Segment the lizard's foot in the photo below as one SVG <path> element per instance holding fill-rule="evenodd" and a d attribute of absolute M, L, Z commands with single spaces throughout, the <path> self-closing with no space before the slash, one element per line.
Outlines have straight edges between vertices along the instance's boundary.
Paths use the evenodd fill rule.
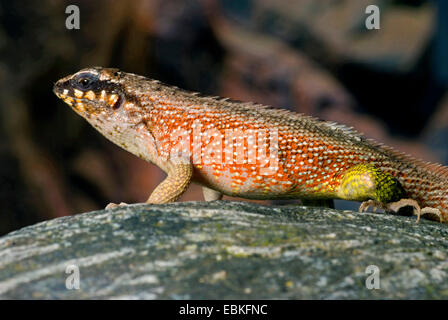
<path fill-rule="evenodd" d="M 129 204 L 122 202 L 120 204 L 110 203 L 105 207 L 106 211 L 107 209 L 111 209 L 121 206 L 126 206 Z"/>
<path fill-rule="evenodd" d="M 441 223 L 445 220 L 444 219 L 439 209 L 430 207 L 426 207 L 422 209 L 421 210 L 421 215 L 426 219 L 434 221 L 437 221 Z"/>
<path fill-rule="evenodd" d="M 415 215 L 417 215 L 417 222 L 419 222 L 422 211 L 420 207 L 416 201 L 412 199 L 402 199 L 396 202 L 384 203 L 374 200 L 369 200 L 365 201 L 360 205 L 359 212 L 363 212 L 367 211 L 369 207 L 372 207 L 375 213 L 377 208 L 382 209 L 386 211 L 391 211 L 397 213 L 400 209 L 404 207 L 409 206 L 413 207 L 413 211 Z M 427 209 L 432 209 L 431 207 Z"/>
<path fill-rule="evenodd" d="M 362 202 L 359 208 L 359 211 L 360 213 L 365 212 L 370 208 L 368 207 L 372 207 L 374 213 L 378 209 L 380 209 L 387 210 L 387 206 L 383 203 L 375 200 L 368 200 L 363 202 Z"/>

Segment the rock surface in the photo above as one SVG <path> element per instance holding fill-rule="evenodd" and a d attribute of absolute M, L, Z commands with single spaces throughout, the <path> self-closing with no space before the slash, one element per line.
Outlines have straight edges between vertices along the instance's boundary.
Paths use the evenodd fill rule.
<path fill-rule="evenodd" d="M 411 298 L 415 299 L 448 298 L 448 226 L 424 220 L 417 224 L 415 218 L 371 213 L 358 214 L 353 212 L 293 205 L 268 207 L 253 203 L 217 201 L 212 203 L 198 202 L 187 202 L 164 205 L 147 205 L 139 204 L 55 219 L 24 228 L 0 238 L 0 298 L 41 299 L 249 299 L 356 299 Z M 66 270 L 72 264 L 80 268 L 80 290 L 66 289 Z M 366 268 L 372 264 L 379 268 L 380 289 L 366 289 Z"/>

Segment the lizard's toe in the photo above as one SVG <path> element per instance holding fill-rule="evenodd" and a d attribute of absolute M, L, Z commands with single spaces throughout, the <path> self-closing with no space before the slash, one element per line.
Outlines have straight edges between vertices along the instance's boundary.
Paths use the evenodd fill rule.
<path fill-rule="evenodd" d="M 424 207 L 426 208 L 421 209 L 421 213 L 422 217 L 429 220 L 441 222 L 441 223 L 444 222 L 444 219 L 442 215 L 440 210 L 435 208 L 429 207 Z"/>
<path fill-rule="evenodd" d="M 416 201 L 412 199 L 402 199 L 396 202 L 392 202 L 387 204 L 388 210 L 397 213 L 400 209 L 408 206 L 413 207 L 413 214 L 418 216 L 417 217 L 417 221 L 415 222 L 419 222 L 421 215 L 421 209 L 417 202 L 418 201 Z"/>
<path fill-rule="evenodd" d="M 105 207 L 106 211 L 107 209 L 111 209 L 121 206 L 126 206 L 129 204 L 122 202 L 119 204 L 114 203 L 110 203 Z"/>
<path fill-rule="evenodd" d="M 370 206 L 375 213 L 377 209 L 381 209 L 386 210 L 388 209 L 386 205 L 378 201 L 374 200 L 369 200 L 362 202 L 359 208 L 359 213 L 366 212 Z"/>

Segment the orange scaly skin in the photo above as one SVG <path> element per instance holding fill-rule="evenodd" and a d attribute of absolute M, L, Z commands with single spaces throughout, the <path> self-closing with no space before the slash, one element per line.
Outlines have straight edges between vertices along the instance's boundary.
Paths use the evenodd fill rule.
<path fill-rule="evenodd" d="M 174 201 L 186 190 L 192 181 L 203 185 L 206 200 L 220 199 L 223 194 L 252 199 L 286 199 L 290 198 L 313 199 L 342 199 L 363 201 L 362 210 L 369 205 L 397 211 L 401 206 L 410 205 L 418 212 L 445 222 L 448 218 L 448 193 L 446 187 L 448 168 L 414 159 L 365 138 L 350 128 L 287 111 L 250 103 L 243 103 L 215 97 L 205 97 L 140 76 L 111 69 L 97 67 L 84 69 L 55 83 L 54 92 L 109 139 L 135 155 L 160 167 L 169 175 L 154 191 L 148 199 L 148 203 L 164 203 Z"/>

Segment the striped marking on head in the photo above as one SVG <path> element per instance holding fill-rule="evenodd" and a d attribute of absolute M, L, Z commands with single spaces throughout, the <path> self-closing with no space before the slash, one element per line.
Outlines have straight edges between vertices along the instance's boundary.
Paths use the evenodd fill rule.
<path fill-rule="evenodd" d="M 74 101 L 73 98 L 69 97 L 66 97 L 62 99 L 64 100 L 63 101 L 67 104 L 71 106 L 71 104 L 72 106 Z"/>
<path fill-rule="evenodd" d="M 76 105 L 75 104 L 77 110 L 81 112 L 87 111 L 86 110 L 86 109 L 83 103 L 81 102 L 77 102 Z"/>
<path fill-rule="evenodd" d="M 74 89 L 74 94 L 76 98 L 82 98 L 84 95 L 83 91 L 76 89 Z"/>
<path fill-rule="evenodd" d="M 100 98 L 99 100 L 103 102 L 106 101 L 106 97 L 107 95 L 105 90 L 102 90 L 101 93 Z"/>
<path fill-rule="evenodd" d="M 91 90 L 89 91 L 86 93 L 85 93 L 84 97 L 87 99 L 92 101 L 96 99 L 96 97 L 95 93 Z"/>
<path fill-rule="evenodd" d="M 117 94 L 111 94 L 108 98 L 107 102 L 110 106 L 115 108 L 117 101 L 118 103 L 119 97 Z"/>

